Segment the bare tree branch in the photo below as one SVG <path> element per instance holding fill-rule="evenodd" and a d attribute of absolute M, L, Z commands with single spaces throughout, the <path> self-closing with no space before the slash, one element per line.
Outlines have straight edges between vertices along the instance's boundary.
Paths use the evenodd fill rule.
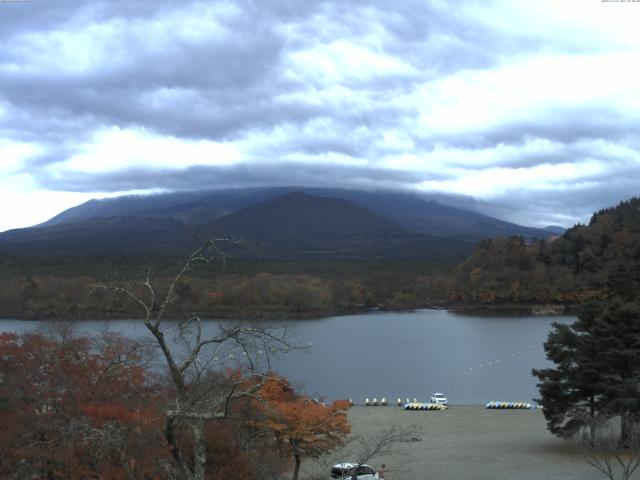
<path fill-rule="evenodd" d="M 151 268 L 147 272 L 144 282 L 126 286 L 102 284 L 95 285 L 94 290 L 106 290 L 130 299 L 144 311 L 144 325 L 153 337 L 156 346 L 160 350 L 176 392 L 174 408 L 166 409 L 164 435 L 170 449 L 174 466 L 161 465 L 169 478 L 196 480 L 204 480 L 207 460 L 206 441 L 204 430 L 206 422 L 231 418 L 231 406 L 233 402 L 245 398 L 259 399 L 256 394 L 269 376 L 257 374 L 256 357 L 264 351 L 264 360 L 270 369 L 270 354 L 302 348 L 288 343 L 285 329 L 278 334 L 263 326 L 231 325 L 222 325 L 212 335 L 205 335 L 201 319 L 195 312 L 188 319 L 176 321 L 174 338 L 166 336 L 164 319 L 169 314 L 170 308 L 178 302 L 177 287 L 195 264 L 209 264 L 217 260 L 226 265 L 226 256 L 220 247 L 224 244 L 242 246 L 242 242 L 224 238 L 211 238 L 190 255 L 169 284 L 162 296 L 151 280 Z M 236 380 L 226 379 L 214 370 L 207 369 L 215 363 L 217 349 L 227 345 L 229 352 L 240 352 L 239 371 L 249 371 L 247 375 Z M 185 455 L 175 428 L 184 423 L 190 429 L 194 445 L 193 455 Z M 175 348 L 180 345 L 185 349 L 184 358 Z"/>
<path fill-rule="evenodd" d="M 634 424 L 629 427 L 628 436 L 624 445 L 622 444 L 619 433 L 619 428 L 614 428 L 611 422 L 601 421 L 594 425 L 585 426 L 578 444 L 584 461 L 611 480 L 628 480 L 640 466 L 640 426 Z M 595 430 L 598 434 L 592 435 Z"/>

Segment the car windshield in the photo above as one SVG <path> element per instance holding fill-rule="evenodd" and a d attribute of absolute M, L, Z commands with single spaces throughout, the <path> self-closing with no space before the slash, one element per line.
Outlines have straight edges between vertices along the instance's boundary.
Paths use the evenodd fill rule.
<path fill-rule="evenodd" d="M 349 480 L 354 473 L 359 476 L 366 475 L 375 475 L 375 471 L 370 466 L 366 465 L 347 465 L 343 466 L 334 466 L 331 470 L 331 478 L 338 479 L 345 479 Z"/>
<path fill-rule="evenodd" d="M 352 467 L 333 467 L 331 471 L 331 478 L 340 479 L 346 479 L 350 478 L 353 473 L 354 468 Z"/>
<path fill-rule="evenodd" d="M 374 470 L 371 467 L 364 465 L 358 467 L 356 471 L 357 475 L 371 475 L 375 474 Z"/>
<path fill-rule="evenodd" d="M 331 477 L 334 478 L 342 478 L 345 473 L 346 475 L 346 469 L 335 467 L 331 469 Z"/>

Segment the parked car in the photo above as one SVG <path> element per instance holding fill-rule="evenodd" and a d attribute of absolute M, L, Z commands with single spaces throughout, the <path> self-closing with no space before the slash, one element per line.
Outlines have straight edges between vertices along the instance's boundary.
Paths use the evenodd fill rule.
<path fill-rule="evenodd" d="M 430 399 L 431 403 L 440 404 L 447 404 L 447 398 L 441 393 L 433 393 Z"/>
<path fill-rule="evenodd" d="M 355 474 L 356 478 L 359 480 L 378 480 L 378 476 L 375 470 L 371 466 L 364 464 L 343 463 L 332 466 L 330 480 L 351 480 Z"/>

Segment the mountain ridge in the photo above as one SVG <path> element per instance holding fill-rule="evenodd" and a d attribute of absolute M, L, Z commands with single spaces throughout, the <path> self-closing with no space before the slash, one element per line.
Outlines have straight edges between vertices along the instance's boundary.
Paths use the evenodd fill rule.
<path fill-rule="evenodd" d="M 267 188 L 217 190 L 190 192 L 177 192 L 146 196 L 128 196 L 89 201 L 60 213 L 36 227 L 41 228 L 97 216 L 118 216 L 123 214 L 157 218 L 172 218 L 188 225 L 204 225 L 254 204 L 292 192 L 298 192 L 328 198 L 337 198 L 355 203 L 389 219 L 405 230 L 427 235 L 442 237 L 466 236 L 474 240 L 498 236 L 521 235 L 528 239 L 536 238 L 547 238 L 555 233 L 542 229 L 519 225 L 484 215 L 474 211 L 450 206 L 414 193 L 390 191 L 371 191 L 302 187 L 271 187 Z"/>
<path fill-rule="evenodd" d="M 175 252 L 186 253 L 211 236 L 245 239 L 247 248 L 233 253 L 238 258 L 269 259 L 352 259 L 430 257 L 462 260 L 471 250 L 474 244 L 467 239 L 442 239 L 405 231 L 394 222 L 355 203 L 342 199 L 312 196 L 301 192 L 291 192 L 246 207 L 207 224 L 189 226 L 171 217 L 142 217 L 131 215 L 104 217 L 91 217 L 82 220 L 61 222 L 50 226 L 13 230 L 0 234 L 0 251 L 16 253 L 40 253 L 48 251 L 58 253 L 136 253 L 147 252 L 164 253 Z"/>

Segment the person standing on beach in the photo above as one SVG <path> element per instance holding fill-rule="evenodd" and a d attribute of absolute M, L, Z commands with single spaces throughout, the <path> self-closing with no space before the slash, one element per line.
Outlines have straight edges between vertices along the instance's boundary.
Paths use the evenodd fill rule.
<path fill-rule="evenodd" d="M 378 470 L 378 478 L 379 480 L 383 480 L 385 479 L 386 465 L 385 466 L 384 462 Z"/>

